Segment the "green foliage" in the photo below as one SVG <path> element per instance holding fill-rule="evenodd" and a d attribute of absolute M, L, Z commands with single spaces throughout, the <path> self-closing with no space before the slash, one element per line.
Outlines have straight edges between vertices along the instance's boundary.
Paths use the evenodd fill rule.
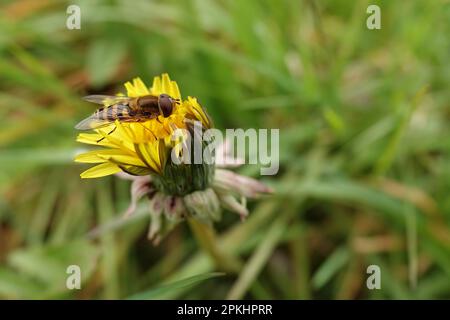
<path fill-rule="evenodd" d="M 68 275 L 66 272 L 68 266 L 75 264 L 81 268 L 83 279 L 87 280 L 83 284 L 91 278 L 96 263 L 97 251 L 93 245 L 85 241 L 77 241 L 75 242 L 59 245 L 33 246 L 28 249 L 18 249 L 8 256 L 7 265 L 0 269 L 0 294 L 5 295 L 11 298 L 46 299 L 53 298 L 63 298 L 68 296 L 68 291 L 66 287 L 66 280 Z"/>
<path fill-rule="evenodd" d="M 447 1 L 373 1 L 381 7 L 382 29 L 368 31 L 366 24 L 368 1 L 280 1 L 276 0 L 250 1 L 143 1 L 77 0 L 81 8 L 81 30 L 66 30 L 66 7 L 74 1 L 3 0 L 0 9 L 0 226 L 0 298 L 38 299 L 167 298 L 248 298 L 309 299 L 450 298 L 450 128 L 448 124 L 450 113 L 450 63 L 450 7 Z M 79 174 L 85 168 L 71 161 L 82 146 L 75 142 L 74 124 L 94 110 L 80 99 L 85 94 L 125 92 L 121 84 L 139 75 L 146 81 L 165 71 L 179 84 L 182 95 L 197 96 L 220 128 L 280 128 L 280 173 L 262 179 L 276 190 L 273 196 L 250 204 L 250 216 L 244 224 L 228 212 L 217 226 L 217 245 L 237 261 L 238 270 L 221 278 L 216 275 L 225 266 L 217 265 L 199 245 L 186 224 L 179 226 L 156 248 L 145 239 L 148 219 L 144 200 L 135 217 L 126 221 L 120 217 L 130 202 L 128 182 L 114 178 L 81 181 Z M 74 263 L 82 267 L 82 291 L 65 289 L 66 267 Z M 382 267 L 382 290 L 366 289 L 366 267 L 372 263 Z M 240 168 L 243 174 L 258 175 L 255 166 Z"/>
<path fill-rule="evenodd" d="M 158 299 L 159 297 L 163 297 L 165 293 L 172 292 L 176 291 L 178 289 L 193 286 L 205 280 L 220 276 L 225 274 L 216 272 L 214 273 L 208 273 L 194 276 L 184 279 L 177 281 L 173 283 L 162 285 L 156 288 L 151 289 L 144 292 L 138 293 L 128 298 L 134 300 L 153 299 Z"/>

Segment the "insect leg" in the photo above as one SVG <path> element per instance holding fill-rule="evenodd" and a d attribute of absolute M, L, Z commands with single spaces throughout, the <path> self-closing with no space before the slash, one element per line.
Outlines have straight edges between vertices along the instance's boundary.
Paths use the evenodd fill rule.
<path fill-rule="evenodd" d="M 114 126 L 114 128 L 108 133 L 106 134 L 109 135 L 115 131 L 117 127 L 118 126 Z M 97 143 L 101 142 L 104 138 L 105 140 L 105 137 L 100 138 L 102 139 L 97 140 Z"/>
<path fill-rule="evenodd" d="M 153 136 L 156 140 L 156 135 L 148 128 L 143 125 L 140 121 L 135 122 L 138 123 L 142 125 L 144 129 L 148 130 Z"/>

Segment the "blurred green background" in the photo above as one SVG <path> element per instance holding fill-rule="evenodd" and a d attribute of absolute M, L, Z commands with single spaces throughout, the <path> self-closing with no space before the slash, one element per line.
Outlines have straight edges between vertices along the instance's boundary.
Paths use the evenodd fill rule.
<path fill-rule="evenodd" d="M 0 12 L 0 298 L 41 299 L 167 298 L 334 299 L 415 299 L 450 298 L 450 90 L 450 2 L 442 0 L 376 1 L 275 1 L 205 1 L 95 1 L 2 0 Z M 187 224 L 180 224 L 157 248 L 145 239 L 149 218 L 144 200 L 136 216 L 124 222 L 119 218 L 129 203 L 129 182 L 110 177 L 83 181 L 78 176 L 87 166 L 73 163 L 73 156 L 85 147 L 75 142 L 75 124 L 93 111 L 93 106 L 80 100 L 85 94 L 123 91 L 122 83 L 138 75 L 150 85 L 152 77 L 167 71 L 179 85 L 183 95 L 197 96 L 220 128 L 280 128 L 280 171 L 275 177 L 258 177 L 258 167 L 246 166 L 238 172 L 257 177 L 276 189 L 274 196 L 250 203 L 250 218 L 242 224 L 235 214 L 227 213 L 216 227 L 218 245 L 241 264 L 239 272 L 217 276 L 222 266 L 216 265 L 197 243 Z M 82 270 L 82 289 L 70 291 L 65 287 L 67 265 L 78 264 Z M 373 263 L 381 267 L 381 290 L 366 289 L 366 268 Z M 367 5 L 378 4 L 381 9 L 381 30 L 366 29 Z M 66 29 L 67 8 L 72 3 L 81 7 L 81 30 Z"/>

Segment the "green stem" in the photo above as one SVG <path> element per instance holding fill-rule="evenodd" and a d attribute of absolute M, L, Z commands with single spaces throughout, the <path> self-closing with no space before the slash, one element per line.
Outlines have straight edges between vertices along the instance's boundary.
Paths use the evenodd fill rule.
<path fill-rule="evenodd" d="M 194 218 L 188 218 L 188 223 L 199 245 L 213 260 L 218 268 L 223 270 L 227 272 L 236 273 L 240 270 L 241 262 L 233 256 L 226 252 L 218 245 L 217 238 L 215 232 L 211 226 L 201 222 Z"/>

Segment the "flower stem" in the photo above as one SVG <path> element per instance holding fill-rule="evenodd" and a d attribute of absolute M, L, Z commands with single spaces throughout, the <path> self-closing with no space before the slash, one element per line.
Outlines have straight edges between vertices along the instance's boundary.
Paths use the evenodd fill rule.
<path fill-rule="evenodd" d="M 188 223 L 200 247 L 213 259 L 215 263 L 218 268 L 228 272 L 236 273 L 240 270 L 241 262 L 237 259 L 223 250 L 218 244 L 215 232 L 211 226 L 202 222 L 201 222 L 194 218 L 188 218 Z"/>

